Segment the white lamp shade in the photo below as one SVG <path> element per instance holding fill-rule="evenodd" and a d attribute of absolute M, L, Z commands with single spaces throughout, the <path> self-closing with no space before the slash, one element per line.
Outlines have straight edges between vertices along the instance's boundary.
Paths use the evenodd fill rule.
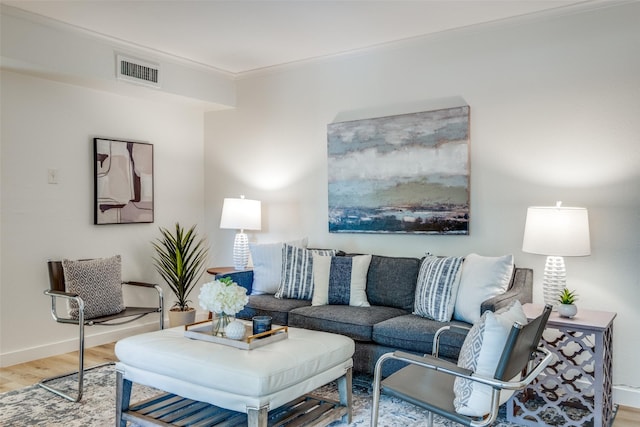
<path fill-rule="evenodd" d="M 588 218 L 588 212 L 586 208 L 574 207 L 529 207 L 527 212 L 522 251 L 529 253 L 552 256 L 585 256 L 590 255 L 590 238 Z"/>
<path fill-rule="evenodd" d="M 225 198 L 224 200 L 220 224 L 220 228 L 225 229 L 252 230 L 261 230 L 261 202 L 256 200 L 252 200 L 241 198 Z"/>

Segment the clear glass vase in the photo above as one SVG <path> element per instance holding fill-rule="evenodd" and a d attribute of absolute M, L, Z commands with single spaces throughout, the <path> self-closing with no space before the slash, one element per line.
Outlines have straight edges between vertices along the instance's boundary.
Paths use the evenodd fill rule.
<path fill-rule="evenodd" d="M 220 313 L 213 313 L 212 326 L 212 336 L 225 337 L 225 330 L 226 326 L 230 323 L 231 317 L 223 312 Z"/>

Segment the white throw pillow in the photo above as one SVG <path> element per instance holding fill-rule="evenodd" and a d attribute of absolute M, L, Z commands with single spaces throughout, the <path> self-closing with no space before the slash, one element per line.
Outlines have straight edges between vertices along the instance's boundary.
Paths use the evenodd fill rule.
<path fill-rule="evenodd" d="M 519 301 L 515 301 L 507 308 L 494 313 L 489 311 L 485 312 L 469 332 L 463 344 L 458 361 L 458 366 L 472 371 L 478 375 L 493 378 L 511 328 L 515 322 L 526 325 L 527 319 Z M 462 378 L 456 378 L 454 384 L 454 407 L 458 413 L 470 416 L 485 416 L 490 410 L 492 387 Z M 504 403 L 514 392 L 502 391 L 500 395 L 500 404 Z"/>
<path fill-rule="evenodd" d="M 479 320 L 481 304 L 486 300 L 503 293 L 507 290 L 514 270 L 514 259 L 512 254 L 499 257 L 488 257 L 470 253 L 465 259 L 462 266 L 461 279 L 456 300 L 453 317 L 454 319 L 473 324 Z"/>
<path fill-rule="evenodd" d="M 283 242 L 278 243 L 262 244 L 249 243 L 253 266 L 253 282 L 251 295 L 271 294 L 275 294 L 281 282 L 282 266 L 282 254 Z M 305 248 L 307 245 L 307 238 L 289 242 L 286 243 L 290 245 Z"/>
<path fill-rule="evenodd" d="M 366 307 L 370 306 L 366 294 L 366 286 L 368 271 L 372 256 L 366 255 L 347 257 L 333 257 L 313 254 L 313 266 L 314 288 L 312 302 L 313 306 L 332 304 Z"/>

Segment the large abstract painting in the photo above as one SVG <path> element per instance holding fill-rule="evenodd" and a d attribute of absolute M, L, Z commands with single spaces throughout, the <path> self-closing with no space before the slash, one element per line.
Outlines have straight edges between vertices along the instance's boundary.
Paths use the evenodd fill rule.
<path fill-rule="evenodd" d="M 117 140 L 94 138 L 95 189 L 95 205 L 94 224 L 150 223 L 154 221 L 153 186 L 153 145 L 146 143 L 121 141 Z"/>
<path fill-rule="evenodd" d="M 462 235 L 469 234 L 469 106 L 377 118 L 328 124 L 328 177 L 329 231 L 337 233 L 408 233 Z"/>

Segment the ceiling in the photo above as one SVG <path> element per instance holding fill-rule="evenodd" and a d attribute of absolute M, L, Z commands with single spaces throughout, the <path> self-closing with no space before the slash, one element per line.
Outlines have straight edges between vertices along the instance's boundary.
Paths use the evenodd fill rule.
<path fill-rule="evenodd" d="M 26 0 L 16 1 L 2 0 L 2 3 L 63 22 L 67 24 L 143 48 L 188 60 L 234 74 L 238 74 L 283 64 L 339 54 L 459 28 L 537 13 L 565 13 L 568 9 L 605 2 L 606 0 L 418 0 L 339 1 L 319 0 L 250 1 L 246 0 L 149 0 L 145 1 L 95 0 L 48 1 Z"/>

